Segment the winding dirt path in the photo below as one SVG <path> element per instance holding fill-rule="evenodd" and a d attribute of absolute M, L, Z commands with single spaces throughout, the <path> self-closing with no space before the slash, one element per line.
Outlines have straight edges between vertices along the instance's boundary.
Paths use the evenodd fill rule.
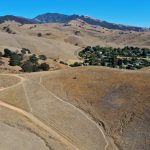
<path fill-rule="evenodd" d="M 65 144 L 69 146 L 71 149 L 76 150 L 81 150 L 78 148 L 70 142 L 64 138 L 66 136 L 64 134 L 64 137 L 61 135 L 60 135 L 55 131 L 51 128 L 46 125 L 37 118 L 30 113 L 27 112 L 21 109 L 6 103 L 2 101 L 0 101 L 0 106 L 10 109 L 26 117 L 36 124 L 37 125 L 50 133 L 55 137 L 61 141 Z M 12 88 L 17 87 L 17 86 L 22 84 L 23 86 L 23 83 L 26 79 L 18 75 L 2 74 L 3 75 L 14 76 L 20 78 L 20 82 L 18 82 L 18 83 L 8 87 L 0 89 L 0 92 L 5 90 L 8 89 Z"/>
<path fill-rule="evenodd" d="M 10 89 L 18 86 L 22 84 L 23 84 L 23 83 L 25 80 L 26 79 L 18 75 L 12 74 L 0 74 L 0 75 L 5 76 L 3 75 L 8 76 L 12 76 L 20 79 L 21 80 L 17 83 L 8 87 L 2 88 L 0 88 L 0 92 L 6 90 L 6 89 Z"/>
<path fill-rule="evenodd" d="M 90 118 L 92 117 L 90 117 L 80 109 L 76 107 L 72 104 L 62 99 L 56 95 L 51 91 L 45 87 L 42 83 L 42 77 L 40 77 L 39 83 L 43 88 L 47 90 L 47 92 L 58 100 L 70 106 L 74 109 L 78 111 L 79 112 L 90 121 L 98 128 L 100 132 L 103 136 L 104 140 L 105 140 L 106 144 L 104 149 L 107 150 L 107 149 L 109 145 L 109 143 L 103 131 L 99 125 L 99 124 L 95 122 L 95 121 Z"/>
<path fill-rule="evenodd" d="M 8 104 L 1 101 L 0 102 L 0 106 L 3 106 L 4 107 L 12 110 L 19 113 L 20 114 L 21 114 L 29 119 L 33 122 L 40 127 L 41 127 L 45 130 L 52 134 L 53 135 L 61 141 L 75 150 L 79 150 L 78 148 L 71 143 L 66 140 L 66 139 L 61 136 L 56 132 L 54 130 L 47 126 L 34 116 L 31 114 L 23 110 Z"/>
<path fill-rule="evenodd" d="M 33 115 L 32 114 L 25 111 L 21 109 L 6 103 L 2 101 L 0 101 L 0 106 L 2 106 L 6 108 L 10 109 L 26 117 L 36 124 L 37 125 L 41 127 L 45 130 L 52 134 L 53 135 L 61 141 L 67 145 L 73 149 L 71 150 L 82 150 L 78 148 L 72 143 L 65 138 L 65 135 L 61 135 L 55 131 L 55 130 L 51 128 L 46 125 Z M 70 103 L 69 103 L 57 96 L 51 91 L 46 88 L 42 83 L 42 77 L 40 77 L 40 80 L 38 84 L 41 84 L 39 85 L 43 87 L 43 88 L 47 90 L 47 92 L 58 100 L 68 105 L 74 109 L 79 112 L 91 122 L 98 128 L 104 139 L 106 143 L 105 148 L 104 146 L 104 150 L 107 150 L 109 145 L 109 143 L 104 133 L 104 132 L 99 125 L 100 124 L 97 124 L 94 120 L 81 110 Z M 8 87 L 0 89 L 0 92 L 5 90 L 8 89 L 15 87 L 19 86 L 17 85 L 22 85 L 24 88 L 23 82 L 28 79 L 26 79 L 18 75 L 10 74 L 12 75 L 8 74 L 1 74 L 4 75 L 13 76 L 18 78 L 20 79 L 20 83 L 19 81 L 18 83 Z M 31 110 L 32 112 L 32 109 Z"/>

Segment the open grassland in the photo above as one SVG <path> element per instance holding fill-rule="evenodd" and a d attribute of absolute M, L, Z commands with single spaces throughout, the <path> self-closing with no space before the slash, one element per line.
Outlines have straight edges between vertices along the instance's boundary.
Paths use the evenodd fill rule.
<path fill-rule="evenodd" d="M 26 74 L 22 75 L 5 75 L 10 77 L 7 79 L 14 78 L 14 77 L 20 79 L 20 81 L 11 85 L 6 88 L 1 89 L 0 94 L 0 106 L 18 114 L 26 118 L 30 121 L 35 125 L 45 130 L 56 139 L 66 145 L 66 149 L 83 150 L 89 150 L 93 149 L 97 150 L 102 149 L 109 150 L 110 148 L 115 150 L 117 148 L 114 144 L 111 138 L 108 138 L 105 134 L 103 128 L 97 123 L 87 114 L 83 111 L 77 108 L 73 105 L 64 101 L 52 93 L 47 89 L 45 87 L 42 83 L 42 73 L 36 73 L 34 81 L 34 74 L 31 74 L 31 80 L 30 75 Z M 29 135 L 33 139 L 34 143 L 39 143 L 41 147 L 45 145 L 40 140 L 29 132 L 25 131 L 20 132 L 15 125 L 19 125 L 19 121 L 14 121 L 14 123 L 10 123 L 10 126 L 7 125 L 7 118 L 5 122 L 2 119 L 0 127 L 4 130 L 1 134 L 1 138 L 6 139 L 9 144 L 3 143 L 2 148 L 11 149 L 9 145 L 16 145 L 15 141 L 20 137 L 19 147 L 21 148 L 25 144 L 29 145 L 29 150 L 31 146 L 30 141 L 26 141 Z M 15 134 L 16 140 L 12 141 L 7 140 L 8 137 L 14 136 Z M 51 145 L 49 147 L 54 145 L 48 142 L 46 143 Z M 4 134 L 7 129 L 7 136 Z M 1 109 L 1 110 L 3 114 L 3 109 Z M 48 149 L 46 147 L 42 149 Z M 44 75 L 48 73 L 46 72 Z M 57 147 L 54 149 L 58 149 Z"/>
<path fill-rule="evenodd" d="M 70 26 L 65 26 L 62 24 L 57 24 L 35 25 L 25 25 L 21 26 L 17 24 L 9 23 L 5 23 L 0 25 L 0 49 L 9 48 L 13 50 L 24 48 L 29 48 L 32 52 L 37 54 L 41 53 L 46 55 L 51 58 L 63 60 L 67 62 L 70 62 L 78 60 L 74 55 L 74 52 L 79 49 L 86 46 L 94 46 L 96 45 L 118 47 L 130 46 L 145 47 L 149 47 L 150 49 L 150 43 L 149 39 L 150 35 L 150 32 L 136 32 L 130 31 L 110 30 L 102 28 L 99 27 L 95 28 L 87 24 L 86 26 L 81 26 L 77 24 L 71 23 Z M 16 33 L 14 34 L 8 33 L 2 28 L 7 27 L 14 32 Z M 38 36 L 40 32 L 41 36 Z"/>
<path fill-rule="evenodd" d="M 113 69 L 107 69 L 100 67 L 79 67 L 81 68 L 66 70 L 68 71 L 59 71 L 48 74 L 43 75 L 42 80 L 42 84 L 48 89 L 57 95 L 62 99 L 70 103 L 83 110 L 88 114 L 94 118 L 104 129 L 107 134 L 112 137 L 120 149 L 126 149 L 124 150 L 133 149 L 139 150 L 143 147 L 145 150 L 149 148 L 149 140 L 150 138 L 148 133 L 150 130 L 149 126 L 149 122 L 150 118 L 148 117 L 150 104 L 149 100 L 150 96 L 149 92 L 150 90 L 150 77 L 149 70 L 145 71 L 129 71 Z"/>
<path fill-rule="evenodd" d="M 140 150 L 143 146 L 144 150 L 149 149 L 149 122 L 150 118 L 148 117 L 150 104 L 149 101 L 149 89 L 150 91 L 149 82 L 150 77 L 149 74 L 149 70 L 134 71 L 129 71 L 113 69 L 108 69 L 101 67 L 79 67 L 79 68 L 59 70 L 59 71 L 14 75 L 10 74 L 5 76 L 6 83 L 10 80 L 14 80 L 14 83 L 1 89 L 0 94 L 0 115 L 2 116 L 0 120 L 0 126 L 3 130 L 0 137 L 4 143 L 4 138 L 9 144 L 3 143 L 3 147 L 4 149 L 12 150 L 10 145 L 16 145 L 15 141 L 20 137 L 19 147 L 21 148 L 23 144 L 27 144 L 30 150 L 31 142 L 26 140 L 30 136 L 33 141 L 33 147 L 35 142 L 40 145 L 42 150 L 47 148 L 51 149 L 62 150 L 68 149 L 72 150 L 100 150 L 98 149 L 107 150 L 114 150 L 121 149 L 125 150 L 132 149 Z M 7 140 L 7 139 L 15 134 L 16 140 Z M 0 74 L 2 80 L 4 75 Z M 47 146 L 43 145 L 45 141 Z M 6 131 L 8 136 L 5 136 Z"/>
<path fill-rule="evenodd" d="M 58 139 L 50 133 L 46 131 L 46 130 L 42 128 L 37 124 L 34 123 L 33 120 L 30 119 L 15 111 L 5 107 L 1 106 L 0 109 L 0 127 L 1 131 L 0 142 L 0 147 L 1 149 L 12 150 L 21 150 L 19 149 L 26 150 L 27 148 L 30 150 L 33 148 L 39 149 L 42 150 L 49 150 L 56 149 L 65 150 L 70 148 L 67 146 Z"/>
<path fill-rule="evenodd" d="M 71 22 L 69 27 L 62 24 L 30 25 L 22 25 L 6 23 L 0 25 L 0 49 L 9 48 L 15 51 L 24 47 L 30 49 L 33 53 L 40 54 L 44 54 L 49 58 L 47 63 L 51 64 L 55 71 L 20 74 L 7 74 L 1 73 L 0 78 L 0 149 L 5 150 L 29 150 L 33 149 L 46 150 L 150 150 L 150 119 L 149 115 L 150 99 L 150 69 L 146 68 L 136 71 L 119 70 L 101 67 L 86 67 L 70 68 L 58 63 L 61 60 L 70 64 L 81 59 L 76 55 L 82 48 L 88 45 L 92 46 L 96 45 L 118 47 L 131 46 L 146 47 L 150 48 L 150 32 L 137 32 L 121 31 L 117 30 L 113 31 L 98 27 L 96 28 L 88 25 L 81 27 L 78 26 L 78 22 Z M 8 26 L 15 34 L 8 33 L 3 30 L 3 26 Z M 5 64 L 7 65 L 8 61 L 6 57 Z"/>

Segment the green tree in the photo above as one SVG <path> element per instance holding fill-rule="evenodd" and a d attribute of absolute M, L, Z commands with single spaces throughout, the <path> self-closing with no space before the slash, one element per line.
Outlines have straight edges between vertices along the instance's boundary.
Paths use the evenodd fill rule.
<path fill-rule="evenodd" d="M 18 54 L 14 53 L 13 53 L 10 58 L 9 65 L 14 66 L 20 66 L 21 64 L 22 56 Z"/>
<path fill-rule="evenodd" d="M 122 59 L 118 59 L 118 66 L 120 66 L 120 68 L 123 64 L 123 60 Z"/>
<path fill-rule="evenodd" d="M 33 72 L 33 64 L 29 61 L 25 62 L 21 67 L 23 72 Z"/>
<path fill-rule="evenodd" d="M 3 57 L 9 58 L 10 56 L 11 58 L 12 52 L 8 49 L 4 49 L 4 53 Z"/>
<path fill-rule="evenodd" d="M 38 59 L 34 53 L 33 55 L 29 57 L 29 59 L 31 62 L 36 64 L 38 61 Z"/>

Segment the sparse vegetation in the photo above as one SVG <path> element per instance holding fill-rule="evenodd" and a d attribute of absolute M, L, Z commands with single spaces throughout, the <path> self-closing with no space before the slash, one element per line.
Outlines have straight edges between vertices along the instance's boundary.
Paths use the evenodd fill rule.
<path fill-rule="evenodd" d="M 61 64 L 68 65 L 66 62 L 62 61 L 58 62 Z"/>
<path fill-rule="evenodd" d="M 38 33 L 37 35 L 38 37 L 42 37 L 42 33 Z"/>
<path fill-rule="evenodd" d="M 76 63 L 69 65 L 72 67 L 78 67 L 82 65 L 82 64 L 78 62 L 74 62 Z"/>
<path fill-rule="evenodd" d="M 33 25 L 35 26 L 30 26 L 29 29 L 33 29 L 37 27 L 37 25 Z"/>
<path fill-rule="evenodd" d="M 46 33 L 47 36 L 51 35 L 51 33 Z"/>
<path fill-rule="evenodd" d="M 10 34 L 15 34 L 17 33 L 13 31 L 8 27 L 10 26 L 4 26 L 3 29 L 4 31 Z"/>
<path fill-rule="evenodd" d="M 47 60 L 47 57 L 44 55 L 39 55 L 39 59 L 43 60 Z"/>

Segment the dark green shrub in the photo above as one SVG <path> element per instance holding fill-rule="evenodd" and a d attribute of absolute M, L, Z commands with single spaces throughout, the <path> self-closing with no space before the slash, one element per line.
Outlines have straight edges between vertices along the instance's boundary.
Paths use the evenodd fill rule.
<path fill-rule="evenodd" d="M 68 65 L 68 64 L 63 61 L 58 62 L 61 64 Z"/>
<path fill-rule="evenodd" d="M 27 61 L 28 62 L 24 62 L 24 63 L 21 67 L 23 72 L 33 72 L 33 64 L 31 62 Z"/>
<path fill-rule="evenodd" d="M 44 63 L 42 63 L 39 67 L 40 69 L 44 71 L 48 71 L 50 68 L 48 64 Z"/>
<path fill-rule="evenodd" d="M 69 65 L 72 67 L 78 67 L 82 65 L 82 64 L 78 62 L 74 62 L 76 63 Z"/>
<path fill-rule="evenodd" d="M 44 55 L 39 55 L 39 59 L 44 60 L 46 60 L 48 58 Z"/>
<path fill-rule="evenodd" d="M 9 58 L 10 56 L 11 58 L 12 52 L 8 49 L 4 49 L 4 53 L 3 57 Z"/>
<path fill-rule="evenodd" d="M 37 35 L 38 37 L 42 37 L 42 33 L 38 33 Z"/>
<path fill-rule="evenodd" d="M 32 63 L 37 63 L 38 61 L 38 59 L 35 54 L 34 54 L 30 56 L 29 59 Z"/>
<path fill-rule="evenodd" d="M 28 52 L 28 54 L 31 54 L 31 51 L 30 50 L 26 48 L 22 48 L 23 53 L 24 52 Z"/>
<path fill-rule="evenodd" d="M 12 55 L 10 59 L 9 64 L 11 66 L 20 66 L 21 64 L 22 57 L 19 55 L 15 53 L 13 54 Z"/>

